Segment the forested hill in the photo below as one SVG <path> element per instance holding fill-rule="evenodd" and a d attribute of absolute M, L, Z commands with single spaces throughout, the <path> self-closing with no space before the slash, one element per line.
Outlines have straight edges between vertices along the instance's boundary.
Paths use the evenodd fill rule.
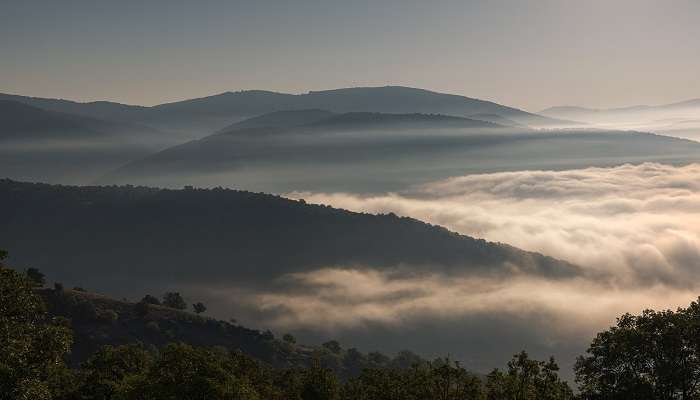
<path fill-rule="evenodd" d="M 568 263 L 505 245 L 464 236 L 410 218 L 356 213 L 264 194 L 221 189 L 196 189 L 170 190 L 139 187 L 79 187 L 23 183 L 0 179 L 0 243 L 9 251 L 13 265 L 36 267 L 58 280 L 71 284 L 78 284 L 121 296 L 137 295 L 146 290 L 176 287 L 224 288 L 245 283 L 249 288 L 267 284 L 284 275 L 330 267 L 343 267 L 383 269 L 409 265 L 417 272 L 441 271 L 512 274 L 519 270 L 526 273 L 553 276 L 569 276 L 578 272 L 578 268 Z"/>
<path fill-rule="evenodd" d="M 378 352 L 362 353 L 354 348 L 346 348 L 336 341 L 330 340 L 320 346 L 309 346 L 297 343 L 295 338 L 288 334 L 280 334 L 276 337 L 272 332 L 255 330 L 242 326 L 234 320 L 224 321 L 158 304 L 114 299 L 100 294 L 87 292 L 83 288 L 69 289 L 60 285 L 56 288 L 38 290 L 51 316 L 65 318 L 72 329 L 74 342 L 67 361 L 73 366 L 79 366 L 103 346 L 119 346 L 139 343 L 147 349 L 157 349 L 174 341 L 200 347 L 218 347 L 240 351 L 269 365 L 279 368 L 309 367 L 316 358 L 325 366 L 344 378 L 356 376 L 365 368 L 387 367 L 396 368 L 406 368 L 423 359 L 409 351 L 403 351 L 392 357 Z M 155 297 L 147 296 L 153 301 L 157 301 Z"/>

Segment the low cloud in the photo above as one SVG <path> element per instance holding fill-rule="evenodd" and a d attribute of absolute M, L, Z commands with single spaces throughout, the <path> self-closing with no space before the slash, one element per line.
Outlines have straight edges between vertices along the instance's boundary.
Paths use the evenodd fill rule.
<path fill-rule="evenodd" d="M 343 193 L 293 193 L 291 197 L 304 198 L 307 202 L 327 204 L 356 211 L 375 213 L 392 212 L 445 226 L 460 233 L 506 243 L 528 250 L 535 251 L 578 264 L 593 274 L 606 276 L 610 284 L 622 289 L 634 286 L 652 286 L 660 284 L 687 289 L 695 288 L 700 272 L 700 164 L 681 167 L 647 163 L 609 168 L 593 168 L 565 171 L 528 171 L 473 175 L 448 179 L 413 188 L 404 192 L 370 196 L 360 196 Z"/>
<path fill-rule="evenodd" d="M 394 213 L 441 225 L 460 233 L 501 242 L 569 261 L 582 267 L 579 272 L 556 277 L 521 270 L 512 274 L 489 274 L 479 270 L 447 271 L 437 266 L 398 266 L 385 270 L 368 265 L 336 265 L 284 275 L 267 285 L 231 299 L 232 288 L 206 289 L 213 302 L 223 304 L 248 319 L 280 331 L 293 331 L 308 341 L 334 338 L 365 349 L 379 348 L 388 351 L 409 348 L 428 356 L 453 355 L 480 372 L 501 365 L 516 351 L 524 348 L 541 357 L 553 354 L 562 362 L 565 376 L 571 377 L 571 365 L 597 332 L 614 324 L 616 317 L 626 312 L 638 313 L 646 308 L 662 309 L 688 305 L 700 292 L 700 164 L 678 167 L 649 163 L 639 165 L 560 171 L 525 171 L 464 176 L 430 183 L 401 192 L 367 196 L 344 193 L 291 193 L 289 197 L 369 213 Z"/>

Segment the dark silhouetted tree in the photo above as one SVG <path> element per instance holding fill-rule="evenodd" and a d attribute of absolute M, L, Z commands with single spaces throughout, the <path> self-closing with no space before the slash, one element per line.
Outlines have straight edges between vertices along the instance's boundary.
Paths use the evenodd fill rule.
<path fill-rule="evenodd" d="M 41 287 L 44 286 L 45 282 L 45 278 L 44 274 L 39 271 L 38 269 L 34 268 L 28 268 L 26 271 L 26 275 L 29 280 L 33 285 L 37 287 Z"/>
<path fill-rule="evenodd" d="M 28 276 L 20 274 L 8 268 L 1 268 L 0 273 L 0 399 L 50 399 L 54 390 L 51 381 L 60 381 L 59 376 L 71 373 L 66 371 L 62 359 L 72 345 L 72 334 L 68 328 L 59 324 L 47 316 L 43 303 L 33 290 L 37 282 L 28 280 Z"/>
<path fill-rule="evenodd" d="M 180 310 L 183 310 L 187 308 L 187 304 L 182 297 L 179 292 L 168 292 L 164 295 L 162 303 L 164 306 Z"/>
<path fill-rule="evenodd" d="M 141 300 L 141 302 L 148 304 L 159 305 L 161 305 L 161 302 L 156 297 L 149 294 L 146 294 Z"/>
<path fill-rule="evenodd" d="M 206 307 L 202 302 L 198 302 L 193 304 L 192 305 L 193 309 L 195 313 L 200 314 L 206 311 L 207 308 Z"/>

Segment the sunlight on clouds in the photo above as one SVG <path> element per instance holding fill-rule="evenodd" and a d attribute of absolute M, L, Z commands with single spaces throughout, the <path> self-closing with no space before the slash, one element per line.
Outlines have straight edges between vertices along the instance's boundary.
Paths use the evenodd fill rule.
<path fill-rule="evenodd" d="M 356 211 L 379 213 L 392 212 L 444 226 L 461 233 L 505 243 L 579 264 L 594 273 L 608 275 L 610 283 L 622 288 L 640 285 L 666 284 L 679 287 L 692 288 L 700 273 L 700 164 L 677 167 L 648 163 L 636 166 L 628 165 L 612 168 L 595 168 L 567 171 L 528 171 L 475 175 L 453 178 L 413 188 L 404 192 L 365 197 L 342 193 L 293 193 L 289 197 L 304 198 L 307 202 L 327 204 Z"/>
<path fill-rule="evenodd" d="M 466 275 L 458 277 L 429 273 L 418 276 L 396 276 L 390 273 L 367 269 L 326 268 L 306 273 L 292 274 L 286 278 L 295 282 L 297 290 L 264 292 L 256 294 L 253 302 L 262 310 L 276 310 L 274 318 L 269 322 L 276 326 L 297 327 L 312 326 L 331 331 L 356 327 L 365 323 L 408 324 L 427 317 L 445 320 L 492 314 L 519 316 L 534 314 L 547 315 L 550 336 L 559 340 L 579 336 L 588 337 L 597 329 L 611 324 L 615 317 L 630 310 L 630 304 L 659 308 L 683 305 L 697 296 L 690 290 L 670 290 L 668 286 L 657 284 L 650 287 L 624 290 L 609 287 L 584 278 L 575 278 L 554 281 L 543 278 L 518 277 L 511 279 L 497 279 Z"/>

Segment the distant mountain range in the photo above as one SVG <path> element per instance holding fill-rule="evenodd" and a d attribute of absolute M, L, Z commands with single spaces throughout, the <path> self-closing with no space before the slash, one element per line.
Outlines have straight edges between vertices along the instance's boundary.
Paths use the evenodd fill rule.
<path fill-rule="evenodd" d="M 178 145 L 128 164 L 101 178 L 98 183 L 129 183 L 171 187 L 180 187 L 190 184 L 244 188 L 251 190 L 280 193 L 298 190 L 368 192 L 399 190 L 411 185 L 470 173 L 528 169 L 559 169 L 614 165 L 626 162 L 658 161 L 681 163 L 700 159 L 700 143 L 644 133 L 603 130 L 551 130 L 541 131 L 452 116 L 419 114 L 386 114 L 357 112 L 338 114 L 321 110 L 304 110 L 271 113 L 238 123 L 205 138 Z"/>
<path fill-rule="evenodd" d="M 127 105 L 105 101 L 82 103 L 63 100 L 0 94 L 0 100 L 13 100 L 48 110 L 109 120 L 144 124 L 162 130 L 184 133 L 193 138 L 200 137 L 240 120 L 271 112 L 308 109 L 321 109 L 340 113 L 353 112 L 406 113 L 431 113 L 467 117 L 476 114 L 490 114 L 513 120 L 520 124 L 536 127 L 568 126 L 573 123 L 541 116 L 488 101 L 406 87 L 389 86 L 385 87 L 350 88 L 320 91 L 297 95 L 256 90 L 229 92 L 201 98 L 186 100 L 149 107 Z"/>
<path fill-rule="evenodd" d="M 562 106 L 552 107 L 544 110 L 539 113 L 555 118 L 566 118 L 585 122 L 592 125 L 612 129 L 632 129 L 648 131 L 696 140 L 700 140 L 700 98 L 686 101 L 656 106 L 640 105 L 626 107 L 605 109 L 596 109 L 574 106 Z"/>
<path fill-rule="evenodd" d="M 605 124 L 592 117 L 610 112 L 554 109 L 545 110 L 548 117 L 481 100 L 405 87 L 352 88 L 312 92 L 298 95 L 261 91 L 228 92 L 217 95 L 148 107 L 105 102 L 80 103 L 71 101 L 0 94 L 0 170 L 3 176 L 15 179 L 73 184 L 98 183 L 139 183 L 177 188 L 189 184 L 232 187 L 277 192 L 300 190 L 344 190 L 364 192 L 398 190 L 412 184 L 468 173 L 538 168 L 560 169 L 575 167 L 613 165 L 625 162 L 658 161 L 680 163 L 699 160 L 697 145 L 675 139 L 617 130 L 631 130 L 678 134 L 644 125 Z M 695 129 L 693 121 L 666 120 L 663 124 L 690 132 Z M 697 102 L 693 101 L 660 107 L 664 110 L 693 110 Z M 633 107 L 624 112 L 639 115 L 641 107 Z"/>
<path fill-rule="evenodd" d="M 21 179 L 44 181 L 85 182 L 97 178 L 104 172 L 146 155 L 165 146 L 160 140 L 165 134 L 149 127 L 128 123 L 108 121 L 80 115 L 47 110 L 16 101 L 0 100 L 0 173 L 4 176 L 10 176 Z"/>
<path fill-rule="evenodd" d="M 618 116 L 630 114 L 634 115 L 640 112 L 659 111 L 681 111 L 694 110 L 700 108 L 700 99 L 694 99 L 685 101 L 655 106 L 644 105 L 640 105 L 616 108 L 602 109 L 598 109 L 575 106 L 557 106 L 548 108 L 539 112 L 543 115 L 554 116 L 558 118 L 573 118 L 584 121 L 588 119 L 593 115 L 599 115 Z"/>

